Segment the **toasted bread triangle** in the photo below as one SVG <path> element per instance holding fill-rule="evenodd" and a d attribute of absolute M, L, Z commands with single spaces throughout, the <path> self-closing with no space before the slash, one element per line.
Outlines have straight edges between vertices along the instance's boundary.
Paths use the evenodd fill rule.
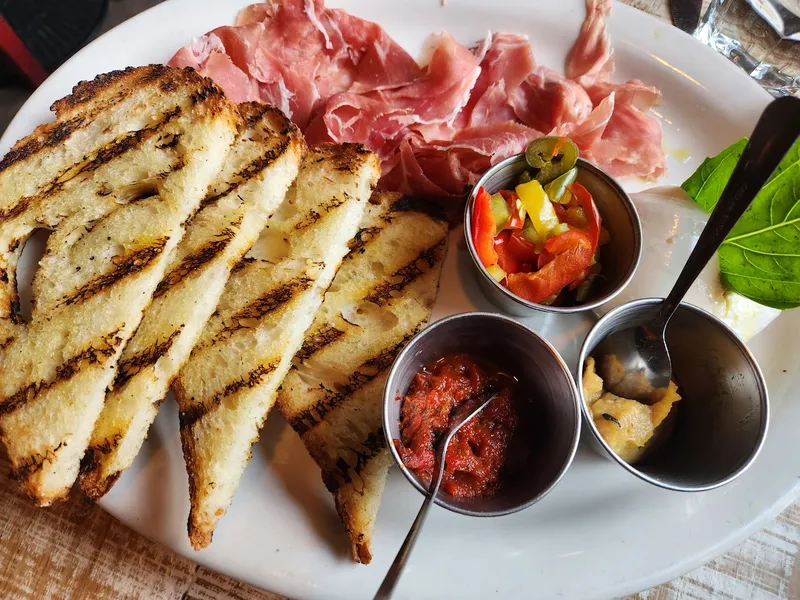
<path fill-rule="evenodd" d="M 154 65 L 109 73 L 76 85 L 71 95 L 55 103 L 56 121 L 39 127 L 15 145 L 0 163 L 0 435 L 11 462 L 11 475 L 38 504 L 46 505 L 65 496 L 74 482 L 95 421 L 102 408 L 107 387 L 112 382 L 120 353 L 135 330 L 183 232 L 183 222 L 196 210 L 208 186 L 221 167 L 242 120 L 219 88 L 193 71 Z M 24 322 L 17 311 L 16 268 L 24 240 L 39 227 L 53 230 L 33 282 L 34 304 L 29 322 Z"/>
<path fill-rule="evenodd" d="M 215 309 L 231 270 L 255 242 L 267 219 L 279 206 L 296 175 L 305 149 L 304 139 L 295 126 L 277 109 L 255 103 L 247 103 L 237 106 L 246 125 L 232 146 L 221 172 L 206 194 L 198 211 L 187 226 L 187 232 L 171 258 L 166 276 L 159 285 L 138 329 L 123 351 L 115 379 L 93 433 L 81 468 L 80 485 L 87 497 L 96 500 L 107 492 L 121 473 L 131 465 L 142 444 L 173 379 L 187 359 L 206 322 Z"/>
<path fill-rule="evenodd" d="M 332 284 L 299 352 L 294 356 L 293 367 L 282 384 L 278 399 L 279 409 L 301 438 L 312 457 L 322 470 L 323 481 L 334 497 L 337 510 L 350 536 L 353 559 L 368 564 L 372 556 L 370 547 L 380 499 L 391 460 L 382 429 L 382 405 L 383 389 L 388 370 L 397 354 L 407 341 L 427 323 L 437 291 L 441 267 L 445 256 L 448 232 L 447 224 L 396 194 L 376 193 L 371 200 L 359 231 L 344 262 Z"/>
<path fill-rule="evenodd" d="M 218 520 L 228 508 L 250 456 L 250 450 L 274 401 L 280 384 L 295 354 L 347 249 L 347 243 L 356 232 L 368 198 L 380 174 L 377 157 L 359 146 L 326 144 L 309 149 L 298 176 L 280 209 L 272 216 L 255 246 L 231 275 L 216 311 L 173 386 L 180 409 L 181 438 L 189 477 L 191 507 L 188 525 L 190 541 L 196 550 L 208 546 Z"/>

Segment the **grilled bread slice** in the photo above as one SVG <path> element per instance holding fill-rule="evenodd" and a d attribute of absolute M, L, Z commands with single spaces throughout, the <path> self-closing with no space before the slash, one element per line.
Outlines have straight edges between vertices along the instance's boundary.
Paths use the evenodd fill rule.
<path fill-rule="evenodd" d="M 310 324 L 358 226 L 380 171 L 377 157 L 360 146 L 326 144 L 309 149 L 294 185 L 247 257 L 234 269 L 212 318 L 173 386 L 179 404 L 181 437 L 189 479 L 191 506 L 188 525 L 190 541 L 196 550 L 208 545 L 217 522 L 229 505 L 250 456 L 250 450 L 273 403 L 279 386 L 303 340 L 304 332 Z"/>
<path fill-rule="evenodd" d="M 109 73 L 76 85 L 71 95 L 53 104 L 56 121 L 39 127 L 15 145 L 0 163 L 0 433 L 10 459 L 12 476 L 40 506 L 64 497 L 74 482 L 94 424 L 102 408 L 107 387 L 112 383 L 119 354 L 133 333 L 183 233 L 183 223 L 197 207 L 221 167 L 241 122 L 235 107 L 213 83 L 194 72 L 157 65 Z M 24 239 L 40 227 L 52 230 L 33 282 L 33 309 L 26 323 L 18 311 L 15 270 Z"/>
<path fill-rule="evenodd" d="M 426 324 L 435 298 L 448 237 L 448 226 L 444 221 L 421 210 L 421 206 L 390 193 L 376 193 L 370 202 L 359 232 L 351 243 L 351 248 L 329 290 L 299 352 L 295 355 L 292 368 L 283 382 L 278 397 L 278 408 L 302 439 L 312 457 L 322 470 L 323 481 L 334 497 L 337 510 L 350 536 L 354 561 L 369 563 L 371 558 L 370 546 L 380 498 L 391 461 L 382 429 L 382 393 L 388 370 L 397 354 L 410 338 Z"/>
<path fill-rule="evenodd" d="M 277 109 L 254 103 L 238 106 L 246 125 L 233 145 L 221 172 L 201 203 L 200 211 L 193 217 L 179 246 L 170 258 L 167 274 L 159 285 L 138 329 L 123 351 L 112 389 L 107 393 L 104 407 L 97 422 L 82 464 L 80 484 L 88 498 L 97 499 L 107 492 L 121 473 L 132 463 L 142 444 L 173 379 L 187 358 L 218 301 L 231 270 L 255 242 L 267 219 L 278 207 L 296 176 L 305 147 L 302 136 L 294 125 Z"/>

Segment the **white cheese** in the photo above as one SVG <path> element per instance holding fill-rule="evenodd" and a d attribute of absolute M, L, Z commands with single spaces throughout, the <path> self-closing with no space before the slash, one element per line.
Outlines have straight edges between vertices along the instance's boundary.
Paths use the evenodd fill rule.
<path fill-rule="evenodd" d="M 681 188 L 669 186 L 656 188 L 631 195 L 642 221 L 643 237 L 643 248 L 641 264 L 634 278 L 625 290 L 613 301 L 602 307 L 603 312 L 630 300 L 647 297 L 662 297 L 668 293 L 688 258 L 709 216 L 692 201 Z M 686 301 L 710 312 L 722 320 L 746 341 L 758 334 L 780 315 L 781 311 L 758 304 L 725 287 L 721 280 L 718 260 L 715 255 L 687 295 Z"/>

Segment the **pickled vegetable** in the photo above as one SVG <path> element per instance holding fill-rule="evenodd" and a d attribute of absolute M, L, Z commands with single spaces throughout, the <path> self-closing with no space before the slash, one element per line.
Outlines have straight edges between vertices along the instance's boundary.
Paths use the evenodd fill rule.
<path fill-rule="evenodd" d="M 546 185 L 543 188 L 552 202 L 556 202 L 562 204 L 568 204 L 572 196 L 567 187 L 571 185 L 577 180 L 577 168 L 573 168 Z"/>
<path fill-rule="evenodd" d="M 498 265 L 492 265 L 487 267 L 487 271 L 490 275 L 494 279 L 499 282 L 506 278 L 506 272 Z"/>
<path fill-rule="evenodd" d="M 544 185 L 550 183 L 576 166 L 579 153 L 576 144 L 567 138 L 561 137 L 544 137 L 532 141 L 528 146 L 525 153 L 527 163 L 536 170 L 535 179 Z"/>
<path fill-rule="evenodd" d="M 502 189 L 491 195 L 480 187 L 474 201 L 472 219 L 472 241 L 479 259 L 491 277 L 518 296 L 538 304 L 564 306 L 589 301 L 601 271 L 599 247 L 608 242 L 609 234 L 602 226 L 601 216 L 590 192 L 578 182 L 577 149 L 569 139 L 557 137 L 536 139 L 528 148 L 526 157 L 529 164 L 515 189 Z"/>
<path fill-rule="evenodd" d="M 508 226 L 511 220 L 511 210 L 510 212 L 506 199 L 499 193 L 491 196 L 490 201 L 491 210 L 495 225 L 495 234 L 504 229 Z"/>
<path fill-rule="evenodd" d="M 547 240 L 552 230 L 559 225 L 559 220 L 556 214 L 552 203 L 549 199 L 542 186 L 538 181 L 534 180 L 533 181 L 523 184 L 517 186 L 516 191 L 526 210 L 529 219 L 538 236 L 539 240 L 543 242 Z"/>
<path fill-rule="evenodd" d="M 472 219 L 472 233 L 473 243 L 477 254 L 483 265 L 487 267 L 496 264 L 498 260 L 497 254 L 494 248 L 494 236 L 496 233 L 496 229 L 491 209 L 491 198 L 487 192 L 482 188 L 480 188 L 475 198 Z"/>

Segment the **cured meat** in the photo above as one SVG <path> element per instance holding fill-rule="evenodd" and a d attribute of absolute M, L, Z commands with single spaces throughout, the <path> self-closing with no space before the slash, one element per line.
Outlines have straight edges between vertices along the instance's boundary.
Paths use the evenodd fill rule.
<path fill-rule="evenodd" d="M 612 51 L 609 36 L 606 29 L 605 20 L 611 13 L 611 0 L 586 0 L 586 16 L 577 39 L 567 56 L 565 71 L 568 78 L 588 84 L 595 80 L 606 81 L 610 79 L 614 69 Z"/>
<path fill-rule="evenodd" d="M 615 105 L 615 93 L 613 92 L 600 101 L 597 106 L 592 109 L 588 117 L 578 124 L 574 123 L 566 123 L 557 130 L 559 134 L 571 138 L 578 146 L 585 155 L 589 153 L 594 145 L 602 139 L 613 113 Z"/>
<path fill-rule="evenodd" d="M 400 158 L 399 165 L 386 174 L 381 182 L 384 187 L 395 189 L 401 192 L 437 196 L 462 194 L 464 185 L 472 185 L 488 167 L 509 156 L 522 152 L 530 141 L 541 136 L 541 132 L 512 121 L 503 123 L 469 128 L 459 131 L 452 139 L 429 143 L 416 136 L 410 136 L 401 142 L 399 150 Z"/>
<path fill-rule="evenodd" d="M 335 142 L 346 142 L 358 139 L 384 159 L 393 154 L 401 141 L 414 131 L 427 139 L 438 137 L 442 125 L 447 126 L 454 121 L 469 98 L 469 94 L 480 72 L 480 67 L 474 55 L 458 43 L 448 34 L 442 34 L 437 41 L 429 66 L 424 74 L 409 83 L 386 90 L 380 90 L 359 94 L 351 91 L 332 97 L 327 105 L 323 119 L 329 134 Z"/>
<path fill-rule="evenodd" d="M 588 88 L 587 92 L 592 100 L 597 105 L 614 91 L 617 101 L 626 104 L 631 104 L 640 110 L 645 111 L 661 102 L 661 92 L 656 88 L 649 86 L 638 80 L 631 80 L 622 84 L 616 84 L 609 82 L 598 82 Z"/>
<path fill-rule="evenodd" d="M 523 149 L 530 140 L 541 135 L 570 135 L 585 155 L 614 174 L 656 178 L 665 172 L 660 125 L 647 111 L 660 101 L 660 91 L 637 80 L 613 82 L 614 57 L 605 22 L 611 11 L 611 0 L 586 0 L 586 17 L 565 64 L 566 76 L 536 63 L 529 39 L 514 33 L 492 33 L 468 50 L 447 33 L 437 33 L 430 43 L 430 61 L 423 68 L 380 27 L 341 10 L 327 8 L 322 0 L 278 0 L 251 5 L 240 12 L 235 25 L 218 28 L 179 50 L 169 64 L 190 66 L 215 80 L 236 103 L 252 100 L 275 105 L 294 120 L 312 143 L 327 141 L 362 143 L 381 157 L 383 173 L 380 185 L 387 189 L 421 195 L 461 197 L 487 167 Z"/>
<path fill-rule="evenodd" d="M 636 80 L 618 84 L 611 81 L 615 68 L 613 54 L 604 20 L 611 12 L 611 0 L 586 0 L 587 14 L 578 38 L 568 54 L 565 69 L 567 76 L 577 82 L 585 89 L 595 108 L 587 123 L 577 127 L 576 131 L 580 138 L 576 142 L 584 153 L 615 176 L 628 176 L 633 175 L 654 179 L 666 172 L 664 152 L 661 147 L 662 133 L 660 123 L 644 112 L 661 100 L 661 93 L 656 89 Z"/>
<path fill-rule="evenodd" d="M 480 61 L 481 73 L 471 92 L 470 98 L 458 123 L 461 127 L 486 125 L 498 122 L 516 120 L 513 108 L 509 102 L 509 98 L 536 67 L 535 61 L 529 40 L 523 36 L 505 33 L 497 33 L 488 37 L 472 51 Z"/>
<path fill-rule="evenodd" d="M 287 0 L 283 2 L 255 4 L 242 10 L 235 26 L 220 27 L 180 49 L 170 61 L 171 66 L 190 66 L 219 83 L 230 97 L 239 102 L 253 100 L 277 106 L 304 129 L 332 96 L 345 91 L 363 92 L 394 87 L 413 81 L 422 76 L 422 71 L 411 56 L 397 44 L 377 25 L 350 15 L 344 11 L 327 9 L 321 0 Z M 244 83 L 243 78 L 250 80 L 250 86 Z"/>
<path fill-rule="evenodd" d="M 584 88 L 574 81 L 567 79 L 558 73 L 544 67 L 536 67 L 511 95 L 509 101 L 517 118 L 526 125 L 547 132 L 555 131 L 564 123 L 577 124 L 587 119 L 593 108 L 592 101 Z"/>
<path fill-rule="evenodd" d="M 662 133 L 659 122 L 629 104 L 617 103 L 602 136 L 590 149 L 590 158 L 603 165 L 611 175 L 619 177 L 636 175 L 651 178 L 656 178 L 663 174 L 665 170 L 662 146 Z"/>

